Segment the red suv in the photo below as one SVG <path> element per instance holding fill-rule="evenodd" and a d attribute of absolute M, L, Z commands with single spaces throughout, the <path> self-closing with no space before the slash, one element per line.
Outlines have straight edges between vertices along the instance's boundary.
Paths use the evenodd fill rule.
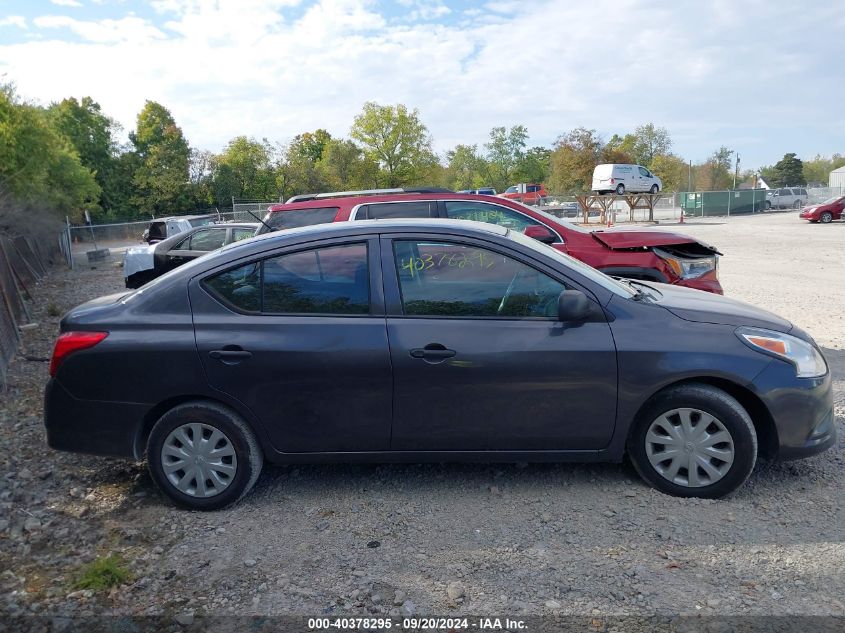
<path fill-rule="evenodd" d="M 807 206 L 800 212 L 799 217 L 813 222 L 830 223 L 831 221 L 841 219 L 845 208 L 845 196 L 840 195 L 829 199 L 819 204 Z"/>
<path fill-rule="evenodd" d="M 538 209 L 528 207 L 516 201 L 491 196 L 459 194 L 438 189 L 400 190 L 298 195 L 284 203 L 270 206 L 258 233 L 324 223 L 357 220 L 392 218 L 447 218 L 472 220 L 496 224 L 525 234 L 576 258 L 610 275 L 679 285 L 719 294 L 723 293 L 718 277 L 718 251 L 711 246 L 685 235 L 661 231 L 617 230 L 606 231 L 585 229 Z"/>

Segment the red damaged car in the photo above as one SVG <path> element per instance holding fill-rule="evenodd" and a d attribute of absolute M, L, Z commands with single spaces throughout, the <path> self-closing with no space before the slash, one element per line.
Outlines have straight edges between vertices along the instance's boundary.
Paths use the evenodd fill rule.
<path fill-rule="evenodd" d="M 799 217 L 814 223 L 818 222 L 823 223 L 829 223 L 834 220 L 841 220 L 845 207 L 845 195 L 841 195 L 830 198 L 819 204 L 806 206 L 800 213 Z"/>
<path fill-rule="evenodd" d="M 609 275 L 678 285 L 723 294 L 718 277 L 718 259 L 720 254 L 714 247 L 685 235 L 662 231 L 636 230 L 595 230 L 583 228 L 536 208 L 528 207 L 516 201 L 490 196 L 455 193 L 440 189 L 394 189 L 360 192 L 347 192 L 294 196 L 285 203 L 270 206 L 258 233 L 330 222 L 388 218 L 444 218 L 472 220 L 496 224 L 523 233 L 580 260 Z"/>

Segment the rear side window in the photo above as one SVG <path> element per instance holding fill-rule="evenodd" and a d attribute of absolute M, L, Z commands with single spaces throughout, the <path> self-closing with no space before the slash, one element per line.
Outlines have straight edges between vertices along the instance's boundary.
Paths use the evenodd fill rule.
<path fill-rule="evenodd" d="M 164 239 L 166 236 L 166 226 L 164 222 L 151 222 L 149 229 L 149 239 Z"/>
<path fill-rule="evenodd" d="M 250 238 L 255 235 L 255 229 L 249 228 L 237 228 L 233 230 L 232 241 L 235 242 Z"/>
<path fill-rule="evenodd" d="M 431 209 L 434 203 L 416 201 L 414 202 L 407 202 L 376 204 L 371 204 L 366 207 L 366 219 L 405 218 L 427 218 L 432 216 Z"/>
<path fill-rule="evenodd" d="M 221 273 L 205 280 L 204 285 L 210 292 L 225 303 L 245 312 L 272 314 L 310 314 L 361 315 L 370 313 L 367 246 L 364 242 L 305 250 L 255 262 Z"/>
<path fill-rule="evenodd" d="M 276 211 L 268 213 L 264 220 L 265 224 L 269 225 L 274 230 L 279 230 L 295 228 L 333 222 L 339 209 L 338 207 L 327 207 L 323 208 L 315 208 L 294 210 Z"/>
<path fill-rule="evenodd" d="M 226 233 L 226 228 L 221 229 L 209 229 L 196 232 L 190 238 L 188 250 L 199 251 L 211 251 L 222 247 L 225 241 Z"/>
<path fill-rule="evenodd" d="M 540 222 L 518 212 L 501 206 L 484 202 L 462 201 L 446 201 L 445 205 L 447 218 L 469 220 L 499 225 L 522 233 L 527 226 L 540 225 Z"/>

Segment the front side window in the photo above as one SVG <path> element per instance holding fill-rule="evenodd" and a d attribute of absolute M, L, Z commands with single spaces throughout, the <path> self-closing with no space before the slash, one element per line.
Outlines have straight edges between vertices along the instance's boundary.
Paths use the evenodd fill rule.
<path fill-rule="evenodd" d="M 404 315 L 409 316 L 469 317 L 484 318 L 556 318 L 558 297 L 565 288 L 563 284 L 530 266 L 496 252 L 466 244 L 412 240 L 394 241 L 394 257 L 400 284 Z"/>
<path fill-rule="evenodd" d="M 263 222 L 274 230 L 279 230 L 295 228 L 333 222 L 338 212 L 338 207 L 327 207 L 325 208 L 313 208 L 305 209 L 276 211 L 268 213 Z M 261 232 L 267 231 L 265 226 Z"/>
<path fill-rule="evenodd" d="M 506 189 L 505 193 L 517 193 L 517 187 L 515 186 L 511 186 Z"/>
<path fill-rule="evenodd" d="M 447 217 L 455 219 L 471 220 L 499 225 L 522 233 L 527 226 L 540 225 L 541 223 L 523 214 L 505 207 L 483 202 L 459 201 L 446 201 L 445 205 Z"/>
<path fill-rule="evenodd" d="M 357 243 L 306 250 L 250 263 L 214 276 L 204 282 L 205 287 L 224 302 L 244 311 L 271 314 L 311 314 L 354 315 L 370 313 L 367 244 Z"/>
<path fill-rule="evenodd" d="M 373 204 L 368 205 L 366 215 L 366 219 L 407 218 L 427 218 L 431 217 L 431 207 L 434 203 L 416 201 L 412 202 Z"/>
<path fill-rule="evenodd" d="M 220 228 L 216 229 L 210 229 L 198 231 L 191 236 L 188 248 L 188 250 L 205 252 L 215 250 L 222 247 L 225 241 L 226 233 L 226 228 Z"/>
<path fill-rule="evenodd" d="M 642 177 L 649 177 L 650 175 L 650 173 L 644 168 L 643 167 L 639 167 L 639 171 Z"/>

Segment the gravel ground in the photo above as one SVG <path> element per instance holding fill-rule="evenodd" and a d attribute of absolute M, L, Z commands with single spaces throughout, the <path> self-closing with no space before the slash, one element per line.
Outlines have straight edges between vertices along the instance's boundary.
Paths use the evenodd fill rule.
<path fill-rule="evenodd" d="M 182 623 L 202 614 L 397 615 L 510 614 L 596 614 L 845 615 L 845 480 L 843 444 L 821 456 L 797 462 L 761 464 L 738 494 L 721 501 L 681 500 L 648 489 L 625 465 L 423 465 L 267 467 L 251 495 L 233 509 L 205 514 L 176 510 L 156 491 L 143 464 L 53 452 L 46 448 L 40 413 L 47 363 L 19 359 L 9 369 L 10 386 L 0 401 L 0 614 L 92 615 L 105 613 L 172 616 Z M 825 348 L 834 374 L 840 438 L 845 420 L 845 286 L 840 281 L 845 224 L 805 225 L 790 214 L 683 225 L 682 230 L 716 244 L 724 253 L 721 270 L 726 293 L 776 311 L 809 330 Z M 25 333 L 25 355 L 48 357 L 59 319 L 52 315 L 90 297 L 120 290 L 122 278 L 113 264 L 70 272 L 57 269 L 38 288 L 34 315 L 40 326 Z M 76 590 L 72 585 L 81 567 L 98 556 L 119 554 L 134 578 L 108 591 Z"/>

